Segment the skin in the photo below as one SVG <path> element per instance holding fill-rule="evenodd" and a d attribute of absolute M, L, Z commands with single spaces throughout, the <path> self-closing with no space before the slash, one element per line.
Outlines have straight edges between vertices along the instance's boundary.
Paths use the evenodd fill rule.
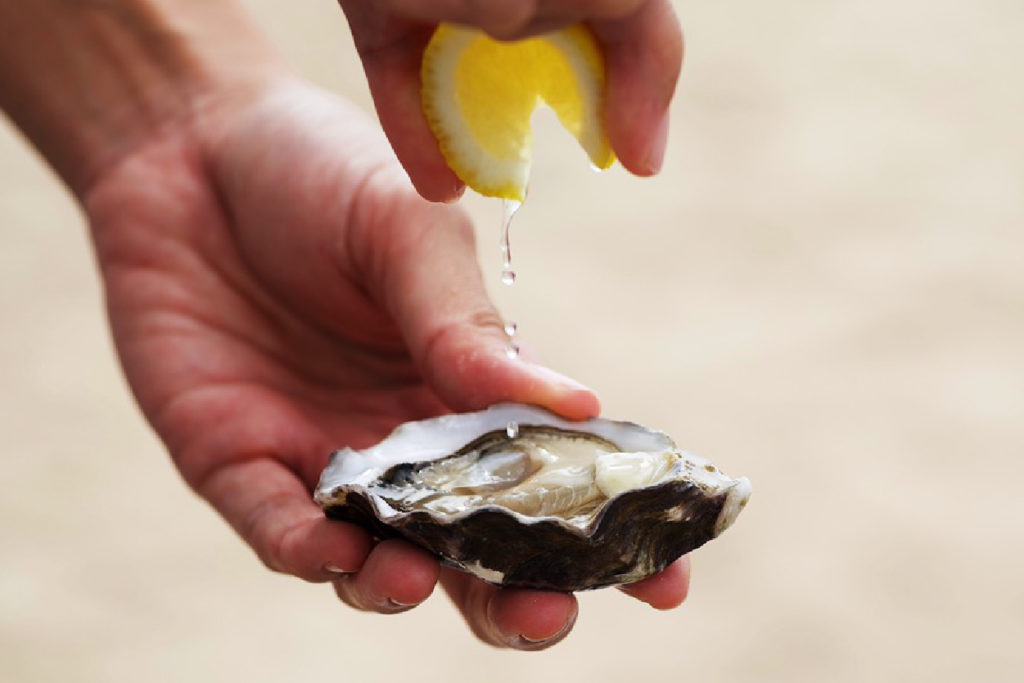
<path fill-rule="evenodd" d="M 598 414 L 598 400 L 589 389 L 536 363 L 507 359 L 500 317 L 486 296 L 475 257 L 472 226 L 458 207 L 427 202 L 412 189 L 380 129 L 355 107 L 292 76 L 232 3 L 123 1 L 119 3 L 0 0 L 0 99 L 0 103 L 74 191 L 87 216 L 105 291 L 114 342 L 131 390 L 188 484 L 223 516 L 269 568 L 315 582 L 330 582 L 340 599 L 355 608 L 386 613 L 404 612 L 427 598 L 439 581 L 476 636 L 492 645 L 526 649 L 544 648 L 566 637 L 577 616 L 573 595 L 495 588 L 464 574 L 440 569 L 434 557 L 401 540 L 377 542 L 358 526 L 326 520 L 310 495 L 330 451 L 344 445 L 366 448 L 404 421 L 510 401 L 539 404 L 574 420 Z M 623 591 L 659 609 L 675 608 L 686 596 L 689 572 L 685 561 Z M 60 47 L 32 38 L 42 25 L 66 38 Z M 32 64 L 46 64 L 52 86 L 38 88 Z M 115 22 L 104 12 L 113 5 L 122 13 Z M 154 34 L 174 37 L 167 46 L 151 39 Z"/>

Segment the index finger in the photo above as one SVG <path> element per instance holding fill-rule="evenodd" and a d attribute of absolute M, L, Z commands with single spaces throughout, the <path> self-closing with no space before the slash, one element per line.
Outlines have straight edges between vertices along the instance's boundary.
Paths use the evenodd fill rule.
<path fill-rule="evenodd" d="M 222 465 L 206 476 L 197 489 L 257 553 L 261 560 L 273 570 L 294 575 L 309 581 L 322 582 L 337 578 L 338 574 L 359 571 L 372 547 L 372 539 L 366 531 L 355 525 L 328 519 L 312 500 L 302 482 L 280 463 L 269 458 L 257 458 Z"/>

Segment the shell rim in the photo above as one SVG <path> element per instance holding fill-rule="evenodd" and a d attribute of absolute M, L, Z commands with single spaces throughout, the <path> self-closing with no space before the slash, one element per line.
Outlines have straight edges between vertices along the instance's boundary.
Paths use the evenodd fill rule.
<path fill-rule="evenodd" d="M 622 497 L 679 481 L 680 475 L 684 476 L 707 495 L 723 495 L 744 499 L 749 498 L 751 486 L 747 477 L 732 478 L 704 458 L 680 449 L 667 433 L 630 421 L 597 417 L 575 422 L 567 420 L 540 406 L 514 403 L 499 403 L 480 411 L 468 413 L 451 413 L 397 425 L 385 438 L 366 449 L 358 450 L 347 447 L 333 452 L 315 491 L 314 500 L 325 509 L 344 506 L 344 497 L 350 492 L 358 492 L 369 502 L 378 520 L 386 524 L 393 520 L 403 520 L 415 514 L 426 514 L 442 523 L 458 523 L 481 511 L 501 512 L 528 526 L 551 521 L 584 538 L 595 530 L 609 505 Z M 500 424 L 506 412 L 529 413 L 537 417 L 540 425 L 593 433 L 587 426 L 606 425 L 610 428 L 628 430 L 659 441 L 662 447 L 653 453 L 672 453 L 680 458 L 661 480 L 645 486 L 623 491 L 602 501 L 583 526 L 573 524 L 565 518 L 554 515 L 530 516 L 494 503 L 490 503 L 452 513 L 441 513 L 425 510 L 398 510 L 381 499 L 364 480 L 376 481 L 388 467 L 367 467 L 350 481 L 329 483 L 331 470 L 339 468 L 341 457 L 357 455 L 365 457 L 368 452 L 382 448 L 411 429 L 439 424 L 446 419 L 481 419 L 497 417 Z M 438 460 L 448 455 L 416 460 L 399 459 L 387 466 L 402 463 Z M 732 524 L 735 515 L 730 515 L 733 519 L 722 520 L 716 535 Z M 708 465 L 714 469 L 700 474 Z M 684 472 L 688 463 L 692 465 L 688 472 Z M 706 480 L 716 480 L 714 486 Z M 531 423 L 519 422 L 524 426 Z"/>

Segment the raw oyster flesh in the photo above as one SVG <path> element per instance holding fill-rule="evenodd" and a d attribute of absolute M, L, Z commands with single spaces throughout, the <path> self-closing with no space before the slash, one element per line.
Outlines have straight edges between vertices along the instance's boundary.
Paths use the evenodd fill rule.
<path fill-rule="evenodd" d="M 380 443 L 363 451 L 345 449 L 334 453 L 314 495 L 329 517 L 360 523 L 382 538 L 402 536 L 438 555 L 444 562 L 494 584 L 571 591 L 637 581 L 658 572 L 682 555 L 712 539 L 730 525 L 749 498 L 751 489 L 747 478 L 731 479 L 708 461 L 680 451 L 667 435 L 632 423 L 598 419 L 570 423 L 540 408 L 505 403 L 481 412 L 449 415 L 402 425 Z"/>

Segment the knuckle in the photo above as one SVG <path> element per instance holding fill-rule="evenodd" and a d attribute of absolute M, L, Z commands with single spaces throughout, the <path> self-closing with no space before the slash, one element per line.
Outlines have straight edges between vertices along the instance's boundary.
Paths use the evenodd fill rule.
<path fill-rule="evenodd" d="M 481 308 L 471 313 L 468 318 L 469 325 L 482 330 L 490 332 L 503 332 L 503 320 L 496 310 L 489 306 L 485 308 Z"/>
<path fill-rule="evenodd" d="M 502 318 L 492 306 L 482 306 L 469 312 L 462 317 L 444 323 L 430 333 L 424 345 L 423 360 L 427 365 L 432 367 L 447 360 L 458 360 L 461 353 L 470 351 L 468 342 L 472 341 L 480 332 L 489 335 L 504 334 Z"/>
<path fill-rule="evenodd" d="M 534 17 L 537 12 L 538 0 L 503 0 L 499 2 L 492 0 L 467 0 L 466 5 L 473 22 L 486 32 L 498 39 L 512 39 L 522 32 Z"/>
<path fill-rule="evenodd" d="M 621 19 L 632 16 L 641 10 L 641 9 L 652 0 L 598 0 L 594 6 L 594 12 L 599 13 L 602 18 L 615 19 Z"/>
<path fill-rule="evenodd" d="M 281 511 L 287 506 L 290 494 L 279 494 L 265 499 L 252 508 L 245 516 L 239 526 L 239 532 L 251 545 L 259 558 L 270 570 L 289 574 L 289 568 L 286 564 L 284 555 L 290 537 L 295 531 L 299 524 L 290 525 L 282 527 L 275 523 Z"/>

